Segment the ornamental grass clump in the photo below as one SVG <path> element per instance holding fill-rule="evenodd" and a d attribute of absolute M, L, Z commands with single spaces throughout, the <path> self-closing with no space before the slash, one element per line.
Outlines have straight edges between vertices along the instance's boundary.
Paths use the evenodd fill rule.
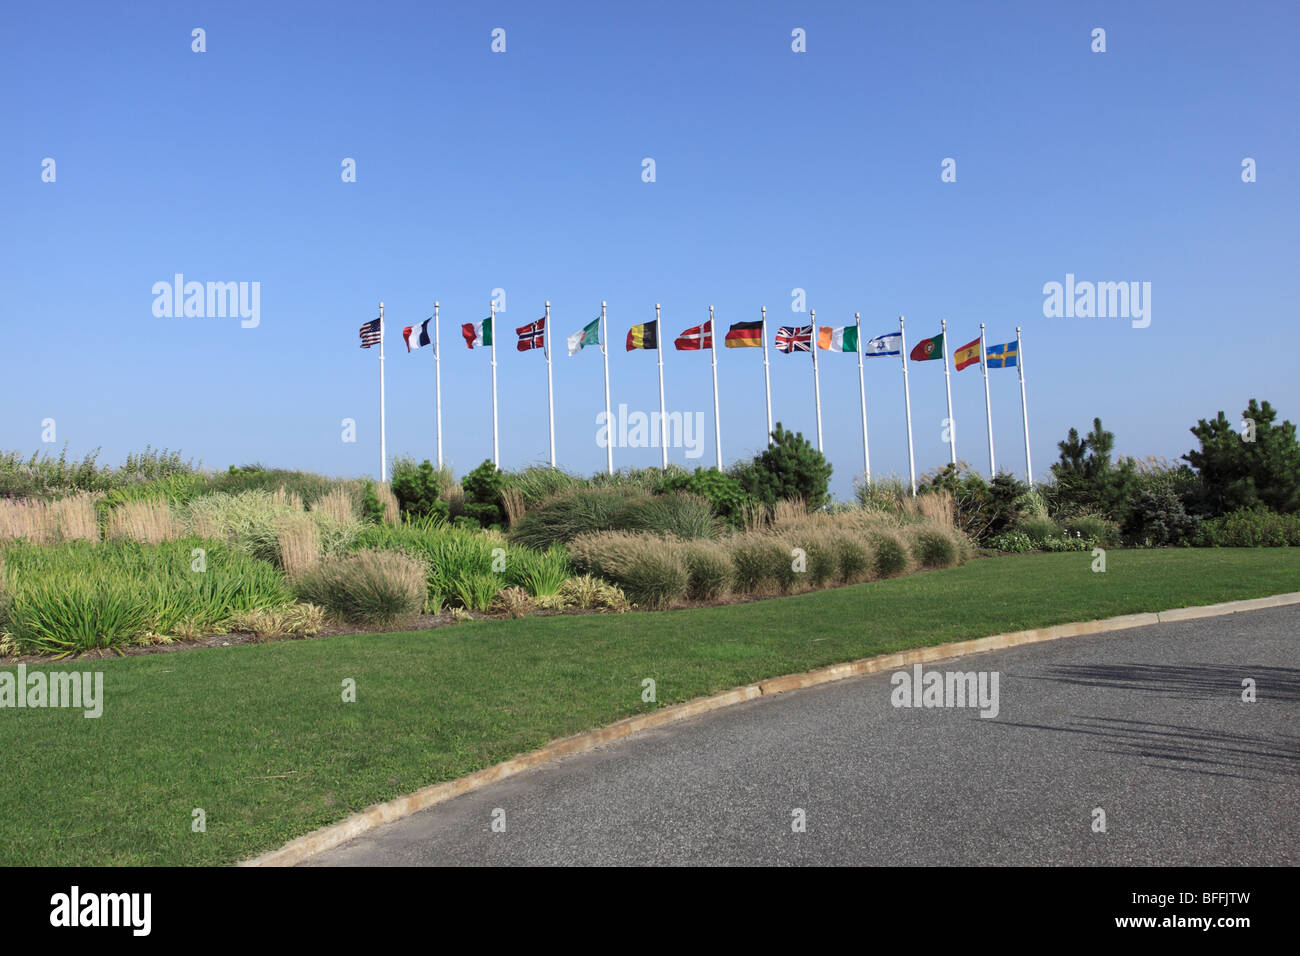
<path fill-rule="evenodd" d="M 570 543 L 570 550 L 574 566 L 580 571 L 599 575 L 617 584 L 631 601 L 638 605 L 650 608 L 664 608 L 680 602 L 686 598 L 691 583 L 683 542 L 669 537 L 621 532 L 599 532 L 579 536 Z"/>
<path fill-rule="evenodd" d="M 333 615 L 351 624 L 387 625 L 419 614 L 425 605 L 426 592 L 425 569 L 420 561 L 403 552 L 366 549 L 350 553 L 326 557 L 296 583 L 295 590 L 302 601 L 324 607 Z"/>

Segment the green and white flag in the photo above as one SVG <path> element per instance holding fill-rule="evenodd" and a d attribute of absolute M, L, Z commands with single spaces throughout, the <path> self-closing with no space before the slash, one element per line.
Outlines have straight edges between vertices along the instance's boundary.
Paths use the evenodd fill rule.
<path fill-rule="evenodd" d="M 587 345 L 599 345 L 599 317 L 582 329 L 568 337 L 567 342 L 569 356 L 575 355 Z"/>
<path fill-rule="evenodd" d="M 489 317 L 478 323 L 468 323 L 462 324 L 462 334 L 466 341 L 468 348 L 472 349 L 478 346 L 489 346 L 493 345 L 492 326 L 492 319 Z"/>
<path fill-rule="evenodd" d="M 834 327 L 823 326 L 819 328 L 818 339 L 818 347 L 825 350 L 847 352 L 858 352 L 858 331 L 856 326 Z"/>

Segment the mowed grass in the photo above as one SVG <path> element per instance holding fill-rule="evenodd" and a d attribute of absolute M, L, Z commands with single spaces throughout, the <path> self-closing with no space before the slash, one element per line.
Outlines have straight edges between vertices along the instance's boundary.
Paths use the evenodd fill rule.
<path fill-rule="evenodd" d="M 634 714 L 756 680 L 894 650 L 1058 623 L 1300 590 L 1300 549 L 1109 551 L 1107 573 L 1092 573 L 1089 553 L 1010 556 L 979 560 L 959 568 L 742 605 L 672 612 L 569 616 L 464 624 L 428 632 L 334 637 L 45 666 L 43 670 L 103 670 L 104 716 L 89 720 L 74 710 L 0 710 L 0 864 L 224 864 L 246 858 L 382 800 L 468 773 L 562 737 Z M 658 703 L 642 703 L 642 679 L 657 681 Z M 356 680 L 357 702 L 342 702 L 342 681 Z M 206 813 L 206 833 L 191 832 L 192 811 Z"/>

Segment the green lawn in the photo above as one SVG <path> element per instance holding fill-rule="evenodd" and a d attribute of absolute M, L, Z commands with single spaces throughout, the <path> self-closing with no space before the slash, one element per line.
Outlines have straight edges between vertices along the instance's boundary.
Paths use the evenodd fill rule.
<path fill-rule="evenodd" d="M 1088 553 L 1010 556 L 975 561 L 961 568 L 744 605 L 674 612 L 571 616 L 467 624 L 426 632 L 332 637 L 49 666 L 46 670 L 102 669 L 106 699 L 101 719 L 66 710 L 0 709 L 0 864 L 218 864 L 246 858 L 374 803 L 478 769 L 562 737 L 633 714 L 772 676 L 906 648 L 1058 623 L 1300 590 L 1300 549 L 1110 551 L 1106 574 L 1094 574 Z M 641 703 L 641 680 L 657 680 L 659 704 Z M 206 810 L 207 833 L 191 833 L 192 809 Z M 356 679 L 358 702 L 342 703 L 341 681 Z"/>

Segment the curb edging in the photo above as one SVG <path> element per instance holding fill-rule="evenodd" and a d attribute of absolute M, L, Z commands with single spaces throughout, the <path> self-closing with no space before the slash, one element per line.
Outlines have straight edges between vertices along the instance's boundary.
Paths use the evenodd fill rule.
<path fill-rule="evenodd" d="M 371 830 L 563 756 L 582 753 L 641 732 L 762 697 L 916 664 L 1065 638 L 1300 604 L 1300 591 L 1260 598 L 1120 616 L 1097 620 L 1070 623 L 912 649 L 829 666 L 802 673 L 776 677 L 621 720 L 607 726 L 555 741 L 541 748 L 456 779 L 436 784 L 366 809 L 293 840 L 279 848 L 241 862 L 238 866 L 293 866 Z"/>

